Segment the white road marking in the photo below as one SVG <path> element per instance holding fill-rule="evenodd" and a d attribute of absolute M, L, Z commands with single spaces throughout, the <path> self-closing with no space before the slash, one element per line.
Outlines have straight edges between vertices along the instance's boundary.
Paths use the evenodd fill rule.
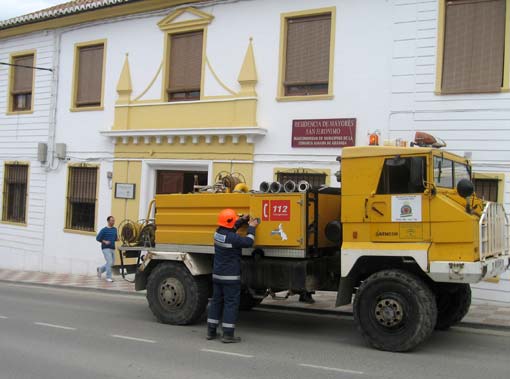
<path fill-rule="evenodd" d="M 510 332 L 488 329 L 480 329 L 465 327 L 460 327 L 456 326 L 451 328 L 452 331 L 457 332 L 469 333 L 486 335 L 497 336 L 510 337 Z"/>
<path fill-rule="evenodd" d="M 76 330 L 76 328 L 69 327 L 60 325 L 46 323 L 40 322 L 34 322 L 35 325 L 50 327 L 59 329 L 70 330 Z"/>
<path fill-rule="evenodd" d="M 8 317 L 1 315 L 0 314 L 0 319 L 8 319 Z"/>
<path fill-rule="evenodd" d="M 299 366 L 311 368 L 319 369 L 323 370 L 339 372 L 351 374 L 363 375 L 364 373 L 360 371 L 351 370 L 336 368 L 323 366 L 307 364 L 299 364 Z"/>
<path fill-rule="evenodd" d="M 131 337 L 127 336 L 119 335 L 111 335 L 111 337 L 116 338 L 129 340 L 134 341 L 149 343 L 157 343 L 156 341 L 147 339 Z"/>
<path fill-rule="evenodd" d="M 208 352 L 217 354 L 221 354 L 226 355 L 239 357 L 246 358 L 253 358 L 253 355 L 247 355 L 243 354 L 235 353 L 224 351 L 208 349 L 201 349 L 202 352 Z"/>

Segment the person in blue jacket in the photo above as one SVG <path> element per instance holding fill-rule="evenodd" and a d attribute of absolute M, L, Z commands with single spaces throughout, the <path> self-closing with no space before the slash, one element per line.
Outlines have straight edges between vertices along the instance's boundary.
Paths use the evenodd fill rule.
<path fill-rule="evenodd" d="M 221 318 L 223 334 L 222 343 L 233 343 L 240 342 L 240 338 L 234 336 L 235 326 L 237 319 L 240 300 L 241 278 L 241 260 L 242 248 L 252 247 L 255 239 L 255 230 L 259 222 L 258 219 L 251 219 L 246 215 L 239 218 L 233 209 L 223 209 L 218 216 L 218 227 L 214 235 L 214 245 L 215 251 L 213 269 L 213 295 L 209 307 L 207 323 L 207 340 L 217 338 L 217 329 Z M 248 222 L 248 227 L 246 237 L 238 235 L 236 230 Z"/>
<path fill-rule="evenodd" d="M 114 262 L 115 242 L 118 241 L 118 236 L 117 229 L 118 228 L 114 227 L 115 222 L 115 218 L 112 216 L 108 216 L 107 221 L 107 226 L 102 229 L 97 235 L 96 240 L 101 243 L 101 248 L 106 262 L 104 266 L 97 267 L 97 275 L 100 279 L 103 272 L 106 272 L 106 282 L 113 282 L 112 275 L 112 266 Z"/>

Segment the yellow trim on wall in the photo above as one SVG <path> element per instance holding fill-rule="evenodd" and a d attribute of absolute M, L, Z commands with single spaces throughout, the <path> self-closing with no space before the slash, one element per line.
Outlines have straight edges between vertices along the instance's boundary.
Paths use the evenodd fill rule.
<path fill-rule="evenodd" d="M 111 200 L 111 215 L 115 216 L 119 221 L 119 223 L 126 219 L 136 221 L 146 216 L 143 214 L 139 214 L 142 184 L 141 180 L 142 170 L 142 162 L 135 160 L 124 160 L 122 161 L 115 161 L 113 164 L 113 174 L 112 183 L 113 187 L 117 183 L 131 183 L 135 184 L 135 195 L 134 199 L 126 199 L 116 198 L 114 191 L 112 191 Z"/>
<path fill-rule="evenodd" d="M 445 40 L 444 36 L 445 34 L 446 12 L 446 0 L 439 0 L 438 21 L 437 54 L 436 52 L 436 72 L 435 95 L 442 95 L 442 78 L 443 72 L 444 50 Z M 510 0 L 506 0 L 506 8 L 505 41 L 504 61 L 503 72 L 503 85 L 501 89 L 501 92 L 510 91 Z"/>
<path fill-rule="evenodd" d="M 474 179 L 481 179 L 498 180 L 498 201 L 496 202 L 503 204 L 504 202 L 504 198 L 505 190 L 504 192 L 505 180 L 505 174 L 503 173 L 485 172 L 473 172 L 472 177 Z"/>
<path fill-rule="evenodd" d="M 177 10 L 171 13 L 161 20 L 158 24 L 161 30 L 174 32 L 176 30 L 190 28 L 188 27 L 204 26 L 208 25 L 214 18 L 214 16 L 205 12 L 204 12 L 192 7 L 188 7 Z M 174 22 L 177 18 L 185 13 L 189 13 L 197 17 L 190 20 Z"/>
<path fill-rule="evenodd" d="M 33 77 L 32 82 L 31 105 L 30 110 L 20 111 L 13 111 L 12 95 L 11 94 L 14 81 L 14 66 L 9 66 L 9 72 L 8 77 L 7 106 L 6 115 L 13 115 L 32 114 L 34 111 L 34 105 L 35 91 L 34 93 L 35 85 L 35 69 L 32 70 Z M 34 68 L 36 65 L 36 49 L 32 49 L 28 50 L 20 51 L 10 54 L 9 63 L 13 64 L 15 58 L 26 56 L 33 55 L 33 62 Z"/>
<path fill-rule="evenodd" d="M 80 163 L 67 163 L 66 182 L 66 191 L 64 201 L 65 201 L 64 226 L 63 231 L 67 233 L 81 234 L 86 235 L 95 235 L 97 231 L 98 205 L 99 200 L 98 198 L 100 186 L 100 164 Z M 95 207 L 94 224 L 94 231 L 85 231 L 72 229 L 66 227 L 68 223 L 68 218 L 67 220 L 68 212 L 69 183 L 70 168 L 74 167 L 83 168 L 97 168 L 96 191 Z"/>
<path fill-rule="evenodd" d="M 257 109 L 257 98 L 220 98 L 218 99 L 206 99 L 199 101 L 165 102 L 155 103 L 148 101 L 141 103 L 126 105 L 116 105 L 115 110 L 115 118 L 112 130 L 136 130 L 159 129 L 192 128 L 217 128 L 240 127 L 252 127 L 257 125 L 256 113 Z"/>
<path fill-rule="evenodd" d="M 4 211 L 3 206 L 4 202 L 2 200 L 2 211 L 0 219 L 0 224 L 6 224 L 10 225 L 28 227 L 28 219 L 29 197 L 30 173 L 30 161 L 4 161 L 3 180 L 3 194 L 7 193 L 6 192 L 5 167 L 8 165 L 22 165 L 28 167 L 27 172 L 27 176 L 25 206 L 25 216 L 24 218 L 25 222 L 16 222 L 5 220 L 3 220 L 4 216 Z"/>
<path fill-rule="evenodd" d="M 107 39 L 100 39 L 97 40 L 75 43 L 74 48 L 73 75 L 72 83 L 71 100 L 70 112 L 93 111 L 104 110 L 104 96 L 105 84 L 106 66 L 107 44 Z M 102 76 L 101 93 L 100 102 L 100 106 L 80 107 L 76 106 L 76 101 L 78 85 L 79 55 L 79 49 L 84 47 L 98 45 L 103 44 L 103 51 Z"/>
<path fill-rule="evenodd" d="M 139 102 L 148 101 L 146 100 L 140 100 L 152 87 L 158 77 L 162 71 L 164 62 L 162 61 L 156 73 L 150 82 L 144 90 L 136 97 L 133 100 L 134 104 L 135 102 Z M 152 101 L 154 100 L 149 100 Z"/>
<path fill-rule="evenodd" d="M 82 12 L 67 16 L 12 27 L 0 31 L 0 39 L 12 36 L 30 33 L 36 31 L 60 28 L 68 26 L 107 19 L 117 17 L 153 11 L 173 7 L 179 5 L 200 2 L 203 0 L 144 0 L 95 10 Z"/>
<path fill-rule="evenodd" d="M 336 7 L 328 7 L 324 8 L 285 13 L 281 14 L 280 31 L 279 65 L 277 94 L 276 101 L 296 101 L 319 100 L 329 100 L 334 98 L 334 60 L 336 29 Z M 287 20 L 291 18 L 314 16 L 329 13 L 331 14 L 330 56 L 329 69 L 328 94 L 304 96 L 286 96 L 285 91 L 284 84 L 286 60 L 287 38 Z"/>
<path fill-rule="evenodd" d="M 219 77 L 213 68 L 208 58 L 206 57 L 205 56 L 206 64 L 206 65 L 214 78 L 221 87 L 232 96 L 237 96 L 237 93 L 228 87 Z M 221 96 L 207 96 L 207 99 L 214 98 L 222 97 L 226 98 L 230 96 L 229 95 L 225 95 Z"/>
<path fill-rule="evenodd" d="M 277 179 L 277 175 L 280 171 L 280 173 L 301 174 L 325 174 L 326 176 L 325 185 L 330 186 L 331 180 L 331 169 L 325 169 L 315 168 L 315 169 L 296 167 L 298 168 L 284 167 L 274 167 L 273 170 L 273 180 L 276 181 Z M 285 183 L 280 183 L 283 184 Z"/>
<path fill-rule="evenodd" d="M 206 66 L 207 26 L 214 18 L 214 16 L 190 7 L 189 8 L 181 9 L 174 12 L 165 17 L 165 18 L 157 24 L 164 33 L 163 65 L 164 69 L 162 77 L 161 96 L 161 101 L 168 101 L 167 86 L 169 77 L 171 42 L 171 36 L 174 34 L 178 34 L 202 31 L 203 35 L 201 71 L 200 96 L 201 101 L 204 97 L 205 70 Z M 178 22 L 172 22 L 181 15 L 186 13 L 190 13 L 198 17 L 197 19 Z"/>

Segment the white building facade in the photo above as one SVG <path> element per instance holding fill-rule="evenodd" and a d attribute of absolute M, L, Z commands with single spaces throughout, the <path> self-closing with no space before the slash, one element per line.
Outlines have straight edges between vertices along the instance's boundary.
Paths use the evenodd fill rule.
<path fill-rule="evenodd" d="M 15 109 L 15 101 L 27 101 L 27 95 L 17 93 L 16 70 L 22 66 L 0 66 L 0 179 L 4 185 L 2 222 L 0 226 L 0 268 L 91 274 L 102 260 L 95 235 L 111 213 L 119 220 L 144 218 L 154 193 L 186 192 L 195 184 L 212 184 L 221 172 L 239 172 L 254 189 L 262 181 L 304 177 L 336 187 L 337 156 L 341 154 L 341 147 L 328 147 L 325 137 L 312 147 L 296 147 L 308 139 L 292 139 L 299 135 L 299 120 L 342 130 L 331 133 L 350 144 L 367 145 L 369 132 L 380 131 L 382 140 L 398 138 L 410 141 L 417 130 L 438 135 L 448 143 L 448 149 L 471 158 L 483 191 L 510 209 L 508 173 L 510 114 L 508 84 L 510 46 L 508 16 L 503 19 L 503 32 L 496 28 L 490 32 L 506 41 L 504 52 L 490 51 L 496 62 L 501 54 L 501 88 L 475 86 L 451 90 L 456 77 L 450 70 L 449 40 L 445 21 L 470 12 L 478 16 L 480 9 L 454 10 L 444 0 L 421 1 L 407 0 L 377 1 L 331 0 L 148 1 L 106 0 L 89 6 L 57 7 L 35 16 L 9 20 L 0 24 L 0 62 L 17 63 L 16 59 L 33 56 L 34 74 L 29 108 Z M 4 211 L 14 197 L 6 199 L 6 184 L 26 186 L 25 216 Z M 509 0 L 482 1 L 487 18 L 510 13 Z M 487 290 L 481 296 L 510 302 L 509 279 L 502 279 L 497 291 Z M 298 46 L 310 46 L 321 51 L 321 59 L 311 60 Z M 45 143 L 48 149 L 45 161 L 38 152 L 38 143 Z M 291 57 L 310 66 L 292 65 Z M 22 179 L 9 179 L 15 171 Z M 458 80 L 467 81 L 465 72 Z M 128 194 L 115 191 L 123 187 Z"/>

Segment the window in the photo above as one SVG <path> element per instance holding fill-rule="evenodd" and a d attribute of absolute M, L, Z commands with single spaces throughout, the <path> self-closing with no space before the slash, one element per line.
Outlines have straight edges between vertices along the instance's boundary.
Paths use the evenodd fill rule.
<path fill-rule="evenodd" d="M 499 189 L 498 187 L 499 179 L 480 179 L 476 178 L 472 181 L 474 182 L 475 192 L 477 197 L 487 201 L 496 202 L 498 201 L 498 193 Z"/>
<path fill-rule="evenodd" d="M 77 46 L 76 58 L 77 60 L 75 70 L 75 95 L 74 104 L 76 108 L 94 108 L 102 106 L 103 68 L 104 70 L 104 43 L 81 46 Z"/>
<path fill-rule="evenodd" d="M 28 165 L 24 164 L 5 164 L 4 176 L 3 205 L 2 220 L 10 222 L 22 223 L 26 222 L 27 183 L 28 179 Z"/>
<path fill-rule="evenodd" d="M 332 12 L 284 18 L 285 28 L 285 47 L 283 69 L 283 86 L 281 96 L 301 96 L 326 95 L 331 93 L 332 47 L 333 30 L 332 25 Z"/>
<path fill-rule="evenodd" d="M 414 157 L 404 158 L 396 157 L 386 159 L 384 165 L 379 182 L 377 193 L 380 194 L 396 194 L 419 193 L 423 193 L 425 189 L 424 184 L 426 180 L 426 161 L 424 157 Z"/>
<path fill-rule="evenodd" d="M 471 177 L 469 167 L 465 164 L 457 162 L 454 162 L 448 159 L 445 159 L 441 157 L 435 156 L 434 159 L 434 182 L 437 186 L 441 187 L 450 188 L 454 188 L 461 179 L 470 179 Z"/>
<path fill-rule="evenodd" d="M 196 100 L 200 99 L 202 70 L 203 31 L 197 31 L 195 32 L 169 35 L 170 41 L 170 57 L 169 72 L 167 89 L 168 101 L 177 101 Z"/>
<path fill-rule="evenodd" d="M 85 231 L 95 231 L 96 194 L 97 186 L 97 167 L 69 167 L 67 199 L 66 229 Z"/>
<path fill-rule="evenodd" d="M 33 67 L 34 63 L 34 54 L 29 54 L 31 55 L 17 56 L 12 59 L 12 70 L 11 79 L 12 81 L 10 95 L 10 111 L 15 112 L 26 111 L 30 111 L 32 107 L 33 79 L 34 75 Z"/>
<path fill-rule="evenodd" d="M 448 0 L 446 4 L 444 20 L 444 40 L 442 70 L 441 92 L 446 94 L 499 92 L 504 84 L 505 26 L 506 0 Z"/>
<path fill-rule="evenodd" d="M 301 181 L 305 181 L 309 183 L 312 188 L 318 188 L 321 186 L 326 184 L 326 179 L 327 175 L 324 173 L 299 172 L 277 172 L 276 174 L 278 182 L 282 184 L 290 180 L 294 181 L 297 185 Z"/>

